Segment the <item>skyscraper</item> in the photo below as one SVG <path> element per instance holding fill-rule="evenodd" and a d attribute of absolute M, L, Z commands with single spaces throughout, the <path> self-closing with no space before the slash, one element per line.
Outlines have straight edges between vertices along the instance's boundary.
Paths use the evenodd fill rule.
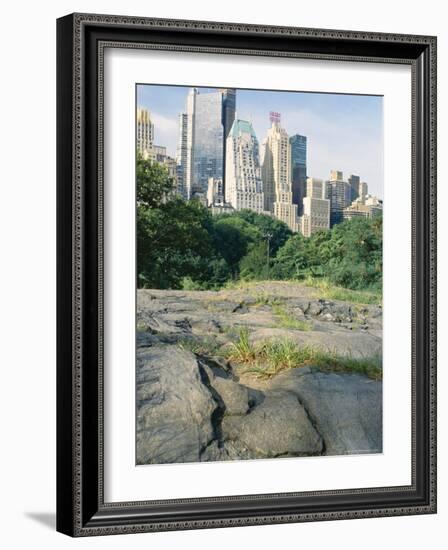
<path fill-rule="evenodd" d="M 359 197 L 348 207 L 343 210 L 343 219 L 351 219 L 355 217 L 361 217 L 372 218 L 382 214 L 383 208 L 382 202 L 377 197 L 373 196 L 369 196 L 363 200 Z"/>
<path fill-rule="evenodd" d="M 325 184 L 321 179 L 315 178 L 307 178 L 307 186 L 306 195 L 303 199 L 303 214 L 300 218 L 300 230 L 305 237 L 309 237 L 316 231 L 330 228 L 330 200 L 325 198 Z"/>
<path fill-rule="evenodd" d="M 358 197 L 360 193 L 360 177 L 353 174 L 349 176 L 348 181 L 349 184 L 351 189 L 351 201 L 353 201 L 358 198 Z"/>
<path fill-rule="evenodd" d="M 224 196 L 223 181 L 224 180 L 210 177 L 208 182 L 207 199 L 207 206 L 220 206 L 224 205 Z"/>
<path fill-rule="evenodd" d="M 263 212 L 264 202 L 259 155 L 259 145 L 251 122 L 235 119 L 228 136 L 226 147 L 226 172 L 225 199 L 235 210 L 249 209 L 259 213 Z"/>
<path fill-rule="evenodd" d="M 270 117 L 271 123 L 271 127 L 268 132 L 265 142 L 265 151 L 262 171 L 263 187 L 265 199 L 265 210 L 273 213 L 275 217 L 284 222 L 289 226 L 292 231 L 297 231 L 297 205 L 293 203 L 292 197 L 291 174 L 291 147 L 287 132 L 280 126 L 280 114 L 271 112 Z"/>
<path fill-rule="evenodd" d="M 329 229 L 330 223 L 330 201 L 327 199 L 320 199 L 306 196 L 303 200 L 303 214 L 300 218 L 300 230 L 305 237 L 310 237 L 315 231 Z"/>
<path fill-rule="evenodd" d="M 291 153 L 291 175 L 292 183 L 293 203 L 297 204 L 298 206 L 299 213 L 301 213 L 302 205 L 302 200 L 306 193 L 307 163 L 307 137 L 297 134 L 290 137 Z"/>
<path fill-rule="evenodd" d="M 351 188 L 348 182 L 343 180 L 343 173 L 340 171 L 332 170 L 330 174 L 330 180 L 326 182 L 326 196 L 330 201 L 331 208 L 330 217 L 330 226 L 332 227 L 336 224 L 341 222 L 343 218 L 343 210 L 351 204 Z"/>
<path fill-rule="evenodd" d="M 325 184 L 322 179 L 309 177 L 306 181 L 306 196 L 314 198 L 326 199 Z"/>
<path fill-rule="evenodd" d="M 179 113 L 179 129 L 177 149 L 176 153 L 177 175 L 178 187 L 179 193 L 185 198 L 187 198 L 186 181 L 187 153 L 187 113 Z"/>
<path fill-rule="evenodd" d="M 154 155 L 153 149 L 154 133 L 154 126 L 151 119 L 149 110 L 144 108 L 137 108 L 137 129 L 136 127 L 137 134 L 137 151 L 143 158 L 148 159 L 148 158 L 152 159 Z"/>
<path fill-rule="evenodd" d="M 183 142 L 180 148 L 186 151 L 181 160 L 186 198 L 190 198 L 195 195 L 206 195 L 208 186 L 208 179 L 211 177 L 223 179 L 225 171 L 225 141 L 235 116 L 236 90 L 225 89 L 208 92 L 200 92 L 194 87 L 188 94 L 186 105 L 186 113 L 182 113 L 179 118 L 179 132 L 180 138 Z"/>
<path fill-rule="evenodd" d="M 368 194 L 368 186 L 366 182 L 360 182 L 359 186 L 359 190 L 358 195 L 361 201 L 363 202 L 365 201 Z"/>
<path fill-rule="evenodd" d="M 222 120 L 224 137 L 223 152 L 223 185 L 225 188 L 226 168 L 226 145 L 227 139 L 231 129 L 233 123 L 235 119 L 236 109 L 236 89 L 222 89 Z"/>

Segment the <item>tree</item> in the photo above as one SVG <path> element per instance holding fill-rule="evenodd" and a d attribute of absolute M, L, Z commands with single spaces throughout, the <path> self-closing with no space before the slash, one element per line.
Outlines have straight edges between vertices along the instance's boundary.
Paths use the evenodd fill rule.
<path fill-rule="evenodd" d="M 216 219 L 213 225 L 213 241 L 215 250 L 226 260 L 234 278 L 239 274 L 239 262 L 248 252 L 251 244 L 260 240 L 261 236 L 259 229 L 237 216 L 230 216 L 220 217 Z"/>
<path fill-rule="evenodd" d="M 262 214 L 258 214 L 252 210 L 245 209 L 230 215 L 225 215 L 230 217 L 242 219 L 251 225 L 259 229 L 261 235 L 271 234 L 270 245 L 271 254 L 275 255 L 277 251 L 293 234 L 289 227 L 285 223 L 270 216 Z"/>
<path fill-rule="evenodd" d="M 309 253 L 306 239 L 299 233 L 298 233 L 288 239 L 284 245 L 279 250 L 274 261 L 272 272 L 274 278 L 281 279 L 301 279 L 304 275 L 304 270 L 308 269 L 309 265 Z"/>
<path fill-rule="evenodd" d="M 358 218 L 347 220 L 333 228 L 327 254 L 326 269 L 326 275 L 334 283 L 348 288 L 359 289 L 382 286 L 382 217 L 372 219 Z"/>
<path fill-rule="evenodd" d="M 137 161 L 137 262 L 138 286 L 149 288 L 190 288 L 194 289 L 219 288 L 228 280 L 237 278 L 262 280 L 271 277 L 279 279 L 302 279 L 308 275 L 325 277 L 335 284 L 349 288 L 358 289 L 382 286 L 382 218 L 378 217 L 373 219 L 355 218 L 334 226 L 331 230 L 319 231 L 308 238 L 292 233 L 286 224 L 272 217 L 245 210 L 213 217 L 199 201 L 185 201 L 172 193 L 174 182 L 164 166 L 139 157 Z M 269 234 L 271 266 L 267 267 L 267 240 Z"/>
<path fill-rule="evenodd" d="M 239 267 L 240 267 L 240 278 L 247 280 L 266 280 L 269 276 L 269 270 L 267 264 L 267 241 L 264 240 L 252 246 L 249 252 L 241 259 Z"/>
<path fill-rule="evenodd" d="M 276 256 L 272 272 L 275 277 L 281 279 L 300 279 L 307 275 L 316 276 L 324 276 L 337 285 L 354 289 L 362 289 L 382 286 L 382 221 L 379 217 L 374 219 L 355 218 L 336 225 L 330 231 L 321 231 L 314 233 L 310 238 L 305 238 L 298 234 L 290 238 L 279 250 Z"/>
<path fill-rule="evenodd" d="M 148 208 L 140 204 L 137 210 L 137 266 L 140 286 L 147 288 L 180 288 L 182 278 L 188 276 L 197 281 L 203 282 L 209 269 L 209 262 L 215 257 L 211 239 L 206 227 L 209 215 L 205 208 L 198 203 L 192 202 L 186 202 L 181 199 L 177 198 L 162 204 L 157 208 Z"/>
<path fill-rule="evenodd" d="M 158 163 L 145 159 L 139 154 L 137 158 L 136 174 L 137 184 L 136 197 L 138 205 L 143 205 L 150 208 L 155 208 L 161 205 L 169 193 L 173 190 L 174 184 L 174 179 L 170 176 L 166 167 Z"/>

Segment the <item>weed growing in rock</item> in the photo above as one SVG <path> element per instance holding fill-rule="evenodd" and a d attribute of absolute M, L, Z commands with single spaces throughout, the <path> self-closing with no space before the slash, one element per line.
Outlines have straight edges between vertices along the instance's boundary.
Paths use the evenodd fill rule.
<path fill-rule="evenodd" d="M 229 350 L 227 356 L 228 359 L 237 363 L 243 363 L 241 364 L 250 363 L 255 361 L 257 351 L 254 345 L 250 342 L 249 337 L 249 331 L 246 327 L 239 329 L 239 335 L 237 341 L 230 344 Z"/>
<path fill-rule="evenodd" d="M 376 380 L 382 379 L 382 365 L 380 357 L 356 358 L 349 356 L 340 355 L 333 351 L 327 351 L 311 346 L 299 345 L 288 339 L 271 339 L 260 343 L 255 349 L 254 358 L 250 363 L 247 372 L 252 372 L 263 378 L 269 378 L 284 370 L 308 366 L 312 366 L 326 372 L 348 372 L 362 374 Z"/>
<path fill-rule="evenodd" d="M 328 280 L 309 277 L 305 279 L 304 284 L 307 286 L 315 288 L 319 290 L 319 298 L 323 299 L 353 302 L 363 304 L 367 304 L 382 305 L 381 291 L 352 290 L 332 285 Z"/>
<path fill-rule="evenodd" d="M 263 291 L 264 292 L 259 292 L 254 295 L 254 302 L 248 305 L 259 306 L 279 306 L 284 303 L 283 299 L 273 296 L 269 295 L 268 293 Z"/>
<path fill-rule="evenodd" d="M 214 339 L 185 339 L 178 342 L 180 347 L 200 356 L 209 357 L 217 356 L 224 357 L 233 363 L 246 366 L 246 372 L 253 373 L 261 378 L 270 378 L 285 370 L 310 366 L 325 372 L 340 372 L 361 374 L 375 380 L 380 380 L 382 376 L 382 363 L 381 356 L 358 358 L 321 349 L 315 346 L 300 345 L 287 338 L 277 339 L 268 339 L 255 344 L 250 341 L 248 328 L 244 327 L 238 329 L 236 341 L 223 346 Z"/>
<path fill-rule="evenodd" d="M 136 330 L 139 332 L 145 332 L 148 328 L 147 324 L 142 321 L 138 321 L 136 326 Z"/>
<path fill-rule="evenodd" d="M 188 339 L 183 339 L 178 342 L 179 347 L 183 349 L 191 352 L 197 355 L 208 356 L 218 355 L 222 355 L 222 351 L 221 353 L 220 350 L 221 345 L 213 338 L 207 339 Z"/>
<path fill-rule="evenodd" d="M 277 326 L 282 328 L 299 330 L 302 331 L 307 331 L 312 330 L 313 326 L 312 322 L 299 319 L 295 318 L 283 305 L 275 305 L 273 308 L 273 313 L 278 319 Z"/>

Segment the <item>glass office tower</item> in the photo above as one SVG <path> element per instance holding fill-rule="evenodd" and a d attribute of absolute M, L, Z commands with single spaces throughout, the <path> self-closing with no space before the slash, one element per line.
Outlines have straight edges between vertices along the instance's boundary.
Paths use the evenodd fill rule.
<path fill-rule="evenodd" d="M 302 201 L 306 193 L 307 167 L 307 137 L 297 134 L 290 137 L 291 153 L 291 175 L 292 183 L 293 203 L 298 205 L 299 215 L 302 211 L 303 207 Z"/>
<path fill-rule="evenodd" d="M 207 91 L 201 91 L 195 88 L 190 91 L 187 99 L 186 120 L 187 128 L 185 133 L 187 156 L 186 154 L 185 184 L 188 198 L 207 194 L 209 178 L 222 179 L 225 186 L 225 142 L 235 117 L 236 91 L 230 89 Z"/>

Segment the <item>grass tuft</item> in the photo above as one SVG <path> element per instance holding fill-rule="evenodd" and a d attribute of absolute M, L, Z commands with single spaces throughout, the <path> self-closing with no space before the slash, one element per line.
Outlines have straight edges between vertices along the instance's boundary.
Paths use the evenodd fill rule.
<path fill-rule="evenodd" d="M 326 279 L 318 279 L 309 277 L 304 280 L 305 285 L 319 290 L 319 298 L 334 300 L 347 301 L 362 304 L 366 304 L 381 305 L 382 301 L 382 295 L 380 290 L 376 291 L 354 290 L 344 288 L 333 285 Z"/>
<path fill-rule="evenodd" d="M 362 374 L 378 381 L 382 378 L 382 368 L 381 357 L 359 358 L 354 358 L 350 356 L 340 355 L 333 351 L 327 351 L 311 346 L 299 345 L 288 339 L 272 339 L 264 342 L 257 347 L 254 361 L 247 370 L 254 373 L 263 378 L 269 378 L 284 370 L 308 366 L 312 366 L 327 372 L 345 372 Z"/>
<path fill-rule="evenodd" d="M 300 319 L 295 318 L 283 305 L 277 305 L 273 307 L 273 311 L 274 315 L 278 318 L 278 326 L 282 328 L 289 329 L 293 329 L 303 331 L 310 331 L 313 327 L 313 323 L 309 321 L 305 321 Z"/>
<path fill-rule="evenodd" d="M 256 357 L 256 349 L 249 339 L 249 330 L 245 327 L 240 329 L 237 341 L 230 344 L 230 348 L 227 354 L 227 358 L 232 361 L 243 364 L 250 363 L 254 361 Z"/>
<path fill-rule="evenodd" d="M 248 304 L 248 305 L 259 306 L 269 306 L 273 307 L 276 306 L 280 306 L 284 304 L 284 300 L 275 296 L 270 296 L 267 292 L 263 291 L 264 292 L 257 292 L 253 297 L 255 301 Z"/>
<path fill-rule="evenodd" d="M 179 341 L 178 346 L 200 356 L 221 356 L 234 363 L 247 366 L 246 372 L 251 372 L 264 379 L 270 378 L 285 370 L 310 366 L 315 367 L 324 372 L 340 372 L 361 374 L 375 380 L 382 380 L 382 363 L 381 356 L 358 358 L 339 354 L 334 351 L 327 351 L 314 346 L 300 345 L 287 338 L 278 339 L 274 338 L 265 340 L 255 344 L 250 341 L 248 328 L 239 328 L 236 341 L 223 347 L 214 339 L 199 340 L 193 339 L 186 339 Z"/>
<path fill-rule="evenodd" d="M 186 339 L 179 340 L 178 346 L 187 351 L 194 353 L 195 355 L 208 356 L 213 356 L 222 355 L 221 347 L 219 343 L 213 338 L 200 340 L 196 339 Z"/>
<path fill-rule="evenodd" d="M 192 345 L 190 340 L 188 345 L 190 350 L 199 355 L 220 355 L 234 363 L 247 366 L 246 372 L 251 372 L 262 378 L 270 378 L 285 370 L 310 366 L 315 367 L 324 372 L 341 372 L 361 374 L 375 380 L 380 380 L 382 376 L 382 361 L 380 356 L 361 358 L 338 354 L 334 351 L 327 351 L 314 346 L 300 345 L 287 338 L 280 339 L 276 338 L 268 339 L 255 344 L 250 341 L 248 329 L 244 327 L 239 329 L 236 341 L 224 347 L 210 346 L 203 343 L 196 343 Z"/>
<path fill-rule="evenodd" d="M 144 332 L 148 329 L 148 325 L 142 321 L 137 321 L 136 328 L 137 331 L 140 332 Z"/>

